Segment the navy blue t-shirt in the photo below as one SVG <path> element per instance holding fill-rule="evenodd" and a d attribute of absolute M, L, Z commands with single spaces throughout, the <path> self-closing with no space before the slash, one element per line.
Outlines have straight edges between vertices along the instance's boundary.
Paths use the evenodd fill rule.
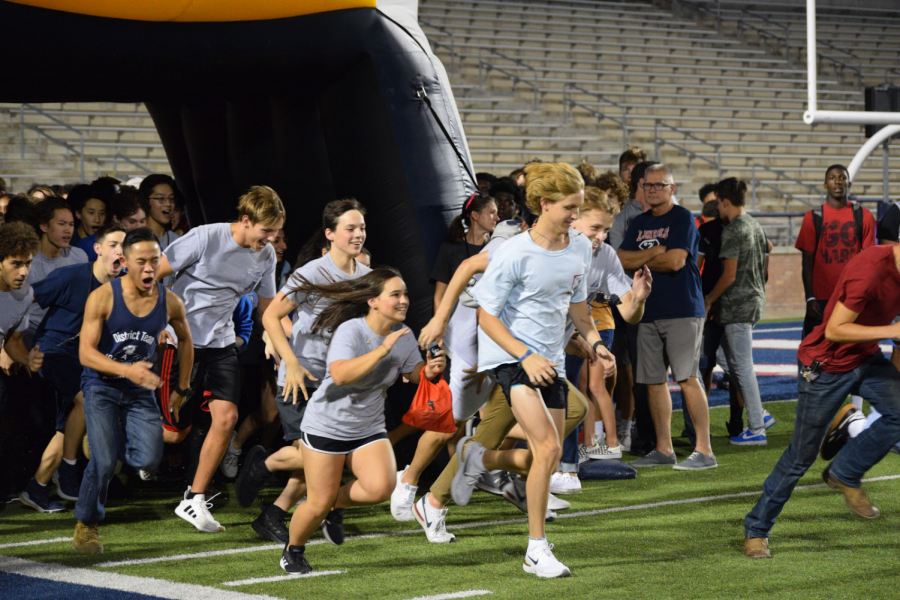
<path fill-rule="evenodd" d="M 82 326 L 86 302 L 90 293 L 101 285 L 92 273 L 93 263 L 79 263 L 58 268 L 52 271 L 47 277 L 33 285 L 35 302 L 48 311 L 38 327 L 35 336 L 35 342 L 44 354 L 68 354 L 77 358 L 79 350 L 78 336 Z"/>
<path fill-rule="evenodd" d="M 88 262 L 92 263 L 97 260 L 98 256 L 94 249 L 94 245 L 96 241 L 96 234 L 93 234 L 85 238 L 80 239 L 77 244 L 77 247 L 83 250 L 88 255 Z"/>
<path fill-rule="evenodd" d="M 642 322 L 651 322 L 656 320 L 705 316 L 705 309 L 701 286 L 701 280 L 697 264 L 699 234 L 690 211 L 675 204 L 665 215 L 655 216 L 649 210 L 633 218 L 620 249 L 628 251 L 644 250 L 659 245 L 665 245 L 667 250 L 684 249 L 688 254 L 684 267 L 677 272 L 663 273 L 651 270 L 653 278 L 652 291 L 646 303 Z"/>

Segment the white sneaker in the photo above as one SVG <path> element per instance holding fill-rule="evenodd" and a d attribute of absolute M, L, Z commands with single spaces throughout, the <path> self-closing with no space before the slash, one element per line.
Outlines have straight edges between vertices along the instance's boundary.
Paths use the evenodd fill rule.
<path fill-rule="evenodd" d="M 550 485 L 550 492 L 559 495 L 578 494 L 582 492 L 581 482 L 577 476 L 573 476 L 567 473 L 560 473 L 556 472 L 551 476 Z"/>
<path fill-rule="evenodd" d="M 622 451 L 621 446 L 609 447 L 604 443 L 596 444 L 592 447 L 586 449 L 586 454 L 589 459 L 594 460 L 599 460 L 622 459 Z"/>
<path fill-rule="evenodd" d="M 548 510 L 557 511 L 567 510 L 571 508 L 571 504 L 564 500 L 557 497 L 551 493 L 548 498 Z"/>
<path fill-rule="evenodd" d="M 206 500 L 203 494 L 196 495 L 193 499 L 187 499 L 187 494 L 191 491 L 189 486 L 184 499 L 175 510 L 175 514 L 195 526 L 198 530 L 209 533 L 224 532 L 225 528 L 214 519 L 208 510 L 213 506 L 211 502 Z"/>
<path fill-rule="evenodd" d="M 629 427 L 626 431 L 623 427 L 623 429 L 618 431 L 619 446 L 622 452 L 631 452 L 631 431 Z"/>
<path fill-rule="evenodd" d="M 238 469 L 238 463 L 242 450 L 233 448 L 232 441 L 235 439 L 236 433 L 233 433 L 231 439 L 227 445 L 226 452 L 219 467 L 222 474 L 229 479 L 233 479 L 237 477 Z"/>
<path fill-rule="evenodd" d="M 415 518 L 412 513 L 412 508 L 415 501 L 415 495 L 417 491 L 417 486 L 412 486 L 401 481 L 403 476 L 408 468 L 408 466 L 402 471 L 398 471 L 395 489 L 391 495 L 390 510 L 393 517 L 396 521 L 403 522 L 411 521 Z"/>
<path fill-rule="evenodd" d="M 518 477 L 513 477 L 508 483 L 504 484 L 502 496 L 522 512 L 528 514 L 526 490 L 526 481 Z M 551 493 L 548 503 L 547 510 L 545 516 L 545 522 L 553 522 L 558 516 L 555 510 L 564 510 L 571 507 L 570 503 L 557 499 Z M 554 499 L 557 506 L 566 505 L 562 508 L 556 508 L 553 504 Z"/>
<path fill-rule="evenodd" d="M 552 552 L 553 545 L 545 543 L 541 544 L 537 544 L 533 547 L 529 548 L 525 555 L 523 568 L 526 573 L 534 574 L 542 578 L 551 578 L 568 577 L 572 574 L 568 568 L 556 559 Z"/>
<path fill-rule="evenodd" d="M 423 528 L 429 542 L 434 543 L 451 543 L 456 541 L 455 535 L 446 531 L 445 518 L 448 511 L 447 508 L 441 509 L 436 509 L 430 506 L 427 501 L 427 494 L 414 503 L 411 511 L 414 518 Z"/>

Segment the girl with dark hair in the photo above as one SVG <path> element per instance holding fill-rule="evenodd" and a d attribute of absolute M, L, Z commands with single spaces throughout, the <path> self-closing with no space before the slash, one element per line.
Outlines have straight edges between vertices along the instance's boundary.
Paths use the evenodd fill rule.
<path fill-rule="evenodd" d="M 378 504 L 388 499 L 395 486 L 396 460 L 385 429 L 384 404 L 387 390 L 401 374 L 415 385 L 422 376 L 431 379 L 441 374 L 446 362 L 441 352 L 429 357 L 427 363 L 422 360 L 415 338 L 403 324 L 409 305 L 406 285 L 399 273 L 392 268 L 378 268 L 363 277 L 324 285 L 303 281 L 296 291 L 311 297 L 314 303 L 324 299 L 331 303 L 316 317 L 313 332 L 333 332 L 327 355 L 327 375 L 309 401 L 302 425 L 302 460 L 308 486 L 307 500 L 297 508 L 291 520 L 290 537 L 281 558 L 281 567 L 289 573 L 307 573 L 312 571 L 304 555 L 306 542 L 332 509 Z M 341 476 L 346 465 L 357 478 L 341 486 Z"/>
<path fill-rule="evenodd" d="M 479 253 L 490 238 L 498 221 L 497 205 L 494 199 L 476 192 L 464 203 L 460 214 L 451 222 L 446 239 L 440 248 L 431 276 L 431 281 L 435 284 L 434 309 L 436 310 L 454 273 L 462 261 Z"/>

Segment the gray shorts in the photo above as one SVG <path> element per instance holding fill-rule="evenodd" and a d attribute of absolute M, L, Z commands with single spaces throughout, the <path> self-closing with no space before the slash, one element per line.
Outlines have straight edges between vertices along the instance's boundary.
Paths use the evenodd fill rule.
<path fill-rule="evenodd" d="M 686 317 L 688 318 L 665 319 L 647 323 L 640 323 L 638 333 L 638 364 L 636 376 L 636 383 L 651 385 L 667 383 L 667 367 L 671 367 L 674 379 L 679 382 L 698 375 L 699 364 L 704 318 Z"/>
<path fill-rule="evenodd" d="M 286 401 L 283 395 L 284 387 L 279 385 L 275 401 L 279 414 L 284 433 L 284 439 L 288 441 L 300 440 L 302 435 L 301 426 L 303 418 L 308 401 L 304 400 L 302 394 L 298 391 L 298 400 L 296 404 L 292 404 L 293 396 Z M 307 387 L 308 394 L 311 397 L 316 388 Z"/>

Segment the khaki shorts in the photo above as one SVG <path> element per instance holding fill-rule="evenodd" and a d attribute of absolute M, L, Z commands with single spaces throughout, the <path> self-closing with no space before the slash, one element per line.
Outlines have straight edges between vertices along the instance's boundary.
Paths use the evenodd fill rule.
<path fill-rule="evenodd" d="M 698 375 L 699 364 L 704 318 L 686 317 L 688 318 L 665 319 L 639 324 L 637 347 L 638 363 L 636 378 L 637 383 L 650 385 L 667 383 L 667 368 L 671 367 L 675 381 L 680 382 Z"/>

